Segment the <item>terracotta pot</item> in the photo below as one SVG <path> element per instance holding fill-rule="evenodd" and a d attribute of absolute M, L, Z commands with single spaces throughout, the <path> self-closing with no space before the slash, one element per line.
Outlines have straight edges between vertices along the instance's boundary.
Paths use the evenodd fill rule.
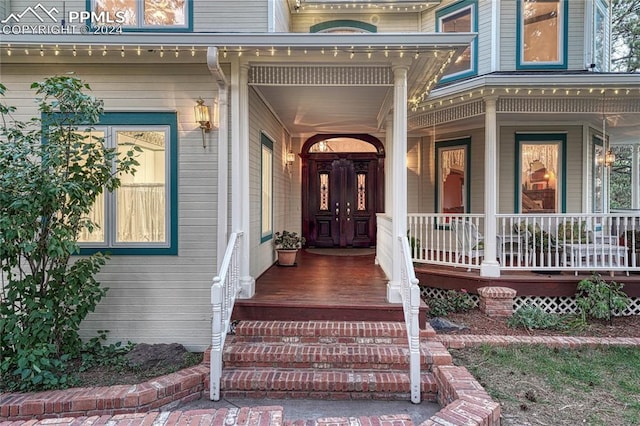
<path fill-rule="evenodd" d="M 297 249 L 289 250 L 283 250 L 279 249 L 281 250 L 277 250 L 278 256 L 278 264 L 282 266 L 295 266 L 296 256 L 298 251 Z"/>

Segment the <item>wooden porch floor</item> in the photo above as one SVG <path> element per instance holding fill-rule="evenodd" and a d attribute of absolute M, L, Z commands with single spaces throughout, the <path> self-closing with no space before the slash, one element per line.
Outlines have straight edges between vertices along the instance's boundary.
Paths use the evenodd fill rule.
<path fill-rule="evenodd" d="M 404 321 L 402 306 L 398 304 L 391 304 L 386 302 L 387 280 L 381 268 L 374 263 L 374 254 L 351 256 L 346 255 L 340 256 L 315 254 L 303 249 L 298 252 L 297 266 L 289 267 L 273 266 L 257 279 L 255 296 L 248 300 L 237 300 L 232 319 L 295 320 L 305 319 L 314 320 L 381 321 Z M 421 325 L 426 321 L 426 306 L 423 301 L 421 308 Z M 346 249 L 340 249 L 340 253 L 345 253 Z"/>

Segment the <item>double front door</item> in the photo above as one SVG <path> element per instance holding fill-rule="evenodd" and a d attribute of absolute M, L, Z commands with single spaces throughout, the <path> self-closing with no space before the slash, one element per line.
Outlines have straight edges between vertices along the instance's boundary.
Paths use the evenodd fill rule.
<path fill-rule="evenodd" d="M 309 246 L 324 247 L 367 247 L 374 246 L 376 241 L 376 213 L 380 211 L 381 193 L 379 178 L 381 174 L 381 163 L 376 156 L 359 153 L 333 153 L 329 154 L 315 154 L 309 157 L 307 172 L 306 189 L 304 196 L 307 202 L 303 204 L 303 229 Z"/>

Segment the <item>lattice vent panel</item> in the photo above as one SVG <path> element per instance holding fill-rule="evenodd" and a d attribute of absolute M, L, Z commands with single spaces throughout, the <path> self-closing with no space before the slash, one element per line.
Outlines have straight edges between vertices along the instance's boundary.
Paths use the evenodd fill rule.
<path fill-rule="evenodd" d="M 567 296 L 559 297 L 533 296 L 517 296 L 514 301 L 514 311 L 516 311 L 529 303 L 539 307 L 548 313 L 574 314 L 579 313 L 575 298 Z M 623 316 L 636 315 L 640 315 L 640 297 L 635 297 L 631 299 L 629 307 L 620 314 Z"/>
<path fill-rule="evenodd" d="M 446 293 L 450 290 L 430 287 L 420 287 L 422 300 L 428 305 L 429 299 L 442 299 L 446 298 Z M 479 299 L 478 295 L 473 294 L 469 293 L 470 296 L 474 303 L 474 307 L 478 307 L 479 303 Z"/>

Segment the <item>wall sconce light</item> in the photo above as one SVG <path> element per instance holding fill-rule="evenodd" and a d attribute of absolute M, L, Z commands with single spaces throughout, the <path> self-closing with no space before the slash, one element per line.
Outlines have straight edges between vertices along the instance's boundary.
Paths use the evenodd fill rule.
<path fill-rule="evenodd" d="M 195 121 L 198 122 L 202 132 L 202 136 L 203 148 L 206 147 L 205 138 L 205 133 L 212 129 L 218 127 L 217 118 L 217 106 L 214 102 L 214 122 L 212 123 L 209 107 L 204 104 L 204 100 L 201 98 L 199 98 L 195 107 L 194 108 L 195 117 Z"/>
<path fill-rule="evenodd" d="M 290 149 L 289 151 L 286 155 L 286 162 L 289 167 L 291 167 L 295 161 L 295 155 Z"/>
<path fill-rule="evenodd" d="M 613 150 L 609 149 L 604 156 L 604 166 L 607 167 L 611 167 L 615 161 L 615 154 L 611 151 Z"/>

